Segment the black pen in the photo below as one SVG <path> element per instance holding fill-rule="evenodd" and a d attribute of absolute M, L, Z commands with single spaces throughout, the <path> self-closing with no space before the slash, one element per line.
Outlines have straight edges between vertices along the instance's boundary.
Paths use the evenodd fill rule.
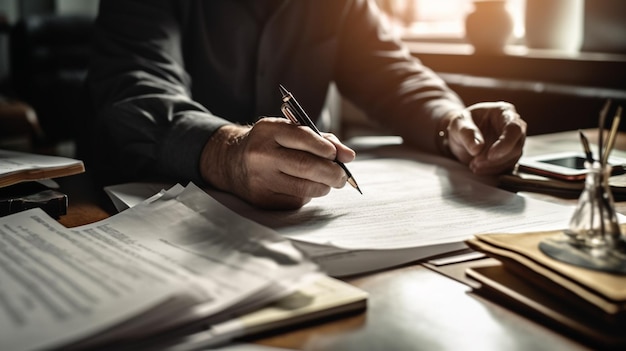
<path fill-rule="evenodd" d="M 585 154 L 587 162 L 593 164 L 594 161 L 591 149 L 588 140 L 584 134 L 582 130 L 578 130 Z"/>
<path fill-rule="evenodd" d="M 279 88 L 282 95 L 282 99 L 283 103 L 281 107 L 282 112 L 293 124 L 306 126 L 313 130 L 316 133 L 321 136 L 321 133 L 291 93 L 283 86 L 279 84 Z M 362 194 L 362 193 L 356 181 L 348 169 L 342 162 L 335 160 L 335 161 L 344 171 L 348 177 L 347 182 Z"/>

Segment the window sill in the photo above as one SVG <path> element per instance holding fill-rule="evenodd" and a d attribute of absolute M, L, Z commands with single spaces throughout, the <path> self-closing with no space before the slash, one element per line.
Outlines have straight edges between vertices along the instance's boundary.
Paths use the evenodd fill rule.
<path fill-rule="evenodd" d="M 533 50 L 517 45 L 509 45 L 503 54 L 484 55 L 474 54 L 472 45 L 466 44 L 452 44 L 409 42 L 410 51 L 426 65 L 438 73 L 450 87 L 458 93 L 467 105 L 481 101 L 495 101 L 502 100 L 512 102 L 528 124 L 527 135 L 532 135 L 597 126 L 597 113 L 607 99 L 611 99 L 622 106 L 626 101 L 626 72 L 623 68 L 626 63 L 626 55 L 584 52 L 572 54 L 553 50 Z"/>
<path fill-rule="evenodd" d="M 529 49 L 522 45 L 509 45 L 503 54 L 483 55 L 475 54 L 472 45 L 464 43 L 459 44 L 406 41 L 411 52 L 429 67 L 438 72 L 465 74 L 484 77 L 547 81 L 553 83 L 591 86 L 626 90 L 626 72 L 623 68 L 626 63 L 626 55 L 618 54 L 587 52 L 570 53 L 556 50 L 538 49 Z"/>
<path fill-rule="evenodd" d="M 508 45 L 505 49 L 505 56 L 516 56 L 533 58 L 556 59 L 578 60 L 591 61 L 613 61 L 626 62 L 626 54 L 607 53 L 595 52 L 578 52 L 572 53 L 559 50 L 543 49 L 531 49 L 523 45 Z M 416 40 L 406 39 L 405 42 L 413 52 L 418 53 L 461 55 L 473 55 L 473 49 L 472 45 L 467 43 L 447 42 L 432 40 Z"/>

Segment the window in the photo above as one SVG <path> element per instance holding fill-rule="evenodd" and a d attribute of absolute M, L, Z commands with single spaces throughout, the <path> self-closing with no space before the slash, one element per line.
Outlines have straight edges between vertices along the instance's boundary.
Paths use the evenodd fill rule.
<path fill-rule="evenodd" d="M 382 11 L 387 15 L 395 32 L 405 38 L 410 39 L 431 40 L 443 42 L 459 42 L 463 40 L 465 33 L 465 18 L 473 9 L 473 0 L 377 0 Z M 514 35 L 517 40 L 524 37 L 524 12 L 525 0 L 507 0 L 507 8 L 514 20 Z"/>

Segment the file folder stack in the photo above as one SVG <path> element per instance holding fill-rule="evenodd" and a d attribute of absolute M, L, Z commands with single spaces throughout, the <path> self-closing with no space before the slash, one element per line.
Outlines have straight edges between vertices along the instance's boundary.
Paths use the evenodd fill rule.
<path fill-rule="evenodd" d="M 598 271 L 576 266 L 556 260 L 544 254 L 539 248 L 541 240 L 563 234 L 559 231 L 550 231 L 520 234 L 482 234 L 466 241 L 471 248 L 484 253 L 499 261 L 491 266 L 470 268 L 465 273 L 480 283 L 477 293 L 484 295 L 548 324 L 577 338 L 602 348 L 619 349 L 626 347 L 626 335 L 623 330 L 626 325 L 626 275 Z"/>

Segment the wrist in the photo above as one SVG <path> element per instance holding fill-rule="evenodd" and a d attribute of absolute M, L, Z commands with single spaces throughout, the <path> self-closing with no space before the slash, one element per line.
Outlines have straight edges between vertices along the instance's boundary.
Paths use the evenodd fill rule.
<path fill-rule="evenodd" d="M 451 150 L 450 146 L 449 133 L 451 124 L 453 120 L 459 117 L 462 117 L 462 111 L 455 111 L 447 114 L 439 120 L 437 124 L 437 128 L 435 136 L 435 145 L 437 150 L 441 156 L 448 158 L 455 159 L 455 157 Z"/>
<path fill-rule="evenodd" d="M 243 170 L 237 169 L 243 166 L 241 160 L 241 142 L 250 129 L 250 127 L 232 124 L 228 124 L 221 127 L 213 133 L 205 145 L 202 152 L 199 165 L 202 178 L 205 182 L 220 190 L 231 191 L 236 187 L 236 179 L 242 175 Z"/>

